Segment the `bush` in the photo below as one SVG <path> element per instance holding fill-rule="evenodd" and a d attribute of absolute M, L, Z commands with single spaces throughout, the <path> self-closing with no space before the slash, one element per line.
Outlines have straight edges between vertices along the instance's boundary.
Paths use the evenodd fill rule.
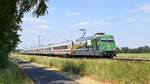
<path fill-rule="evenodd" d="M 35 62 L 36 61 L 34 57 L 31 57 L 29 61 L 31 62 Z"/>
<path fill-rule="evenodd" d="M 0 84 L 33 84 L 33 82 L 29 79 L 28 79 L 21 69 L 12 62 L 10 62 L 7 67 L 3 69 L 1 67 L 0 70 Z"/>
<path fill-rule="evenodd" d="M 2 50 L 0 50 L 0 68 L 6 68 L 8 64 L 8 53 L 7 53 Z"/>
<path fill-rule="evenodd" d="M 63 66 L 63 71 L 72 73 L 73 74 L 83 76 L 86 74 L 86 65 L 83 63 L 77 63 L 70 61 L 71 62 L 66 62 Z"/>

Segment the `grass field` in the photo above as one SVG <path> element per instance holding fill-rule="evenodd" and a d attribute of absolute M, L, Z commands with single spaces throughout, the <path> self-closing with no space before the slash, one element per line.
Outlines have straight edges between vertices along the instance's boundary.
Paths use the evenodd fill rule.
<path fill-rule="evenodd" d="M 57 58 L 40 56 L 29 55 L 31 56 L 17 54 L 16 56 L 22 59 L 29 60 L 29 61 L 37 63 L 46 65 L 50 67 L 54 67 L 59 68 L 64 71 L 67 72 L 77 75 L 84 76 L 92 76 L 97 80 L 101 81 L 102 82 L 109 82 L 117 84 L 149 84 L 150 78 L 150 62 L 141 62 L 121 61 L 117 60 L 101 59 L 87 59 L 81 58 L 83 59 L 65 58 Z M 141 57 L 145 59 L 149 57 L 147 56 L 150 56 L 150 54 L 121 54 L 117 57 L 124 58 L 134 58 Z"/>
<path fill-rule="evenodd" d="M 118 53 L 117 58 L 128 59 L 145 59 L 150 60 L 150 53 L 146 53 L 142 54 L 119 54 Z"/>
<path fill-rule="evenodd" d="M 33 84 L 33 82 L 25 76 L 25 75 L 17 65 L 16 67 L 16 64 L 12 62 L 11 61 L 7 68 L 3 69 L 0 68 L 0 84 Z"/>

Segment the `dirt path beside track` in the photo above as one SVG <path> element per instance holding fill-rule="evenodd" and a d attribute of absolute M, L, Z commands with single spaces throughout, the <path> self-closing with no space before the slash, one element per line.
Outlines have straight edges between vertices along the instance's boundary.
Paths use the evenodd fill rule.
<path fill-rule="evenodd" d="M 27 61 L 24 61 L 17 59 L 16 62 L 20 67 L 21 65 L 21 67 L 23 70 L 27 75 L 28 76 L 36 83 L 34 84 L 79 84 L 79 83 L 69 78 L 58 73 L 57 74 L 57 70 L 45 70 L 43 66 L 43 68 L 41 67 L 37 67 L 39 66 L 34 65 L 31 63 Z"/>

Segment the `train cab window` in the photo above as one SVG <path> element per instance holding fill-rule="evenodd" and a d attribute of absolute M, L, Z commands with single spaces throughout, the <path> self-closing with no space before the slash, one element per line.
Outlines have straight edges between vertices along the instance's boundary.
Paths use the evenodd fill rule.
<path fill-rule="evenodd" d="M 111 40 L 101 40 L 102 42 L 113 43 L 115 41 Z"/>

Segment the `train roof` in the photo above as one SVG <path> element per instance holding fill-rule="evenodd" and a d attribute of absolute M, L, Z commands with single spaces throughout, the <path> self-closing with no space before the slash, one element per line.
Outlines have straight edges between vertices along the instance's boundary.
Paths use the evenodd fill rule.
<path fill-rule="evenodd" d="M 71 42 L 67 42 L 69 43 L 63 43 L 50 45 L 47 47 L 54 47 L 67 45 L 71 44 Z"/>
<path fill-rule="evenodd" d="M 109 38 L 114 36 L 110 35 L 106 35 L 102 33 L 103 34 L 99 33 L 101 34 L 96 34 L 93 36 L 85 37 L 77 39 L 76 42 L 84 41 L 93 39 L 97 37 L 104 37 Z"/>

